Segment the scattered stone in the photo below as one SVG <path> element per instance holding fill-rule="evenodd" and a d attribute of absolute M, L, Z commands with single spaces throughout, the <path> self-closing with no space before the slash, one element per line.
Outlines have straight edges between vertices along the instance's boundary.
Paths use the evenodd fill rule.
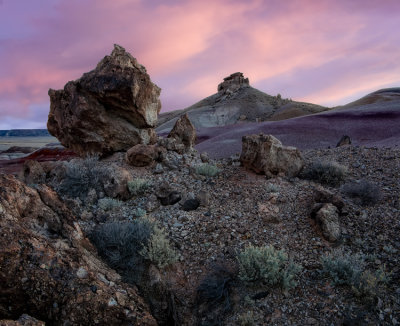
<path fill-rule="evenodd" d="M 200 202 L 200 206 L 202 206 L 204 207 L 209 205 L 210 201 L 210 196 L 209 192 L 203 190 L 199 192 L 196 197 L 199 202 Z"/>
<path fill-rule="evenodd" d="M 210 159 L 209 158 L 208 154 L 206 152 L 202 152 L 200 155 L 200 158 L 203 163 L 208 163 Z"/>
<path fill-rule="evenodd" d="M 316 211 L 315 218 L 318 224 L 320 225 L 323 236 L 329 241 L 334 242 L 338 241 L 341 237 L 341 229 L 339 221 L 339 213 L 337 207 L 330 203 L 322 204 L 322 206 Z"/>
<path fill-rule="evenodd" d="M 351 143 L 351 138 L 349 136 L 345 135 L 343 135 L 341 139 L 339 141 L 336 146 L 337 147 L 348 145 L 351 145 L 352 141 Z"/>
<path fill-rule="evenodd" d="M 199 200 L 195 199 L 189 199 L 185 201 L 182 207 L 183 210 L 188 211 L 195 210 L 199 207 L 200 203 Z"/>
<path fill-rule="evenodd" d="M 162 174 L 164 171 L 162 165 L 163 164 L 157 163 L 155 168 L 154 171 L 155 174 Z"/>
<path fill-rule="evenodd" d="M 101 182 L 103 185 L 105 193 L 107 197 L 115 198 L 119 198 L 124 200 L 129 199 L 131 195 L 128 188 L 128 182 L 132 180 L 133 178 L 129 171 L 124 168 L 119 166 L 113 163 L 108 170 L 109 173 L 105 174 L 101 176 Z"/>
<path fill-rule="evenodd" d="M 291 177 L 296 176 L 302 169 L 304 165 L 304 161 L 299 150 L 293 147 L 283 146 L 281 142 L 271 135 L 260 134 L 260 135 L 243 136 L 242 141 L 242 152 L 240 158 L 242 165 L 258 173 L 264 173 L 269 177 L 276 175 L 285 175 Z"/>
<path fill-rule="evenodd" d="M 165 150 L 161 147 L 154 145 L 150 145 L 138 144 L 129 149 L 126 154 L 126 158 L 127 162 L 133 166 L 140 167 L 148 166 L 152 164 L 155 160 L 159 160 L 161 152 Z"/>
<path fill-rule="evenodd" d="M 81 279 L 83 279 L 87 277 L 88 275 L 88 274 L 87 270 L 83 267 L 79 267 L 78 271 L 76 273 L 77 277 Z"/>
<path fill-rule="evenodd" d="M 62 145 L 81 155 L 89 153 L 98 153 L 104 155 L 108 155 L 118 151 L 126 150 L 137 144 L 150 144 L 156 142 L 156 135 L 154 129 L 161 106 L 159 98 L 161 89 L 151 82 L 145 68 L 122 47 L 114 44 L 114 49 L 110 55 L 101 60 L 95 69 L 83 75 L 80 79 L 68 82 L 62 90 L 49 89 L 50 103 L 50 111 L 47 126 L 50 134 L 58 138 Z"/>

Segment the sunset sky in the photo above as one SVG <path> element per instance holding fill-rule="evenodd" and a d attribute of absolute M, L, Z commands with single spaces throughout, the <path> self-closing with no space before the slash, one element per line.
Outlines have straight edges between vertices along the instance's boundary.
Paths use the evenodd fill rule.
<path fill-rule="evenodd" d="M 272 95 L 279 93 L 284 97 L 330 106 L 344 104 L 380 88 L 400 86 L 400 0 L 150 0 L 0 0 L 0 129 L 25 128 L 45 128 L 49 109 L 48 88 L 61 89 L 67 81 L 79 78 L 84 72 L 92 70 L 103 57 L 111 52 L 114 43 L 120 44 L 145 66 L 153 82 L 162 88 L 162 111 L 184 108 L 216 92 L 218 83 L 229 74 L 240 70 L 248 77 L 252 86 Z"/>

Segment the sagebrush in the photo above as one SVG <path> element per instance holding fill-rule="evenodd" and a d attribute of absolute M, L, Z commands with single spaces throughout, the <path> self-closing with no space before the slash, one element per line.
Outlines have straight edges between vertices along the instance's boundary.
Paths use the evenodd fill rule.
<path fill-rule="evenodd" d="M 153 263 L 159 268 L 163 268 L 174 263 L 178 260 L 178 256 L 176 252 L 172 247 L 166 235 L 164 230 L 157 227 L 155 227 L 151 236 L 146 246 L 141 249 L 140 254 L 145 258 L 149 260 Z"/>
<path fill-rule="evenodd" d="M 99 200 L 98 203 L 99 208 L 105 211 L 109 211 L 120 207 L 123 205 L 123 202 L 119 200 L 107 197 L 106 197 Z"/>
<path fill-rule="evenodd" d="M 282 250 L 277 250 L 272 246 L 265 246 L 261 247 L 249 246 L 239 253 L 237 258 L 239 266 L 239 278 L 244 281 L 249 282 L 256 282 L 260 281 L 270 286 L 279 285 L 286 289 L 296 286 L 295 276 L 300 270 L 300 266 L 289 261 L 287 254 Z"/>
<path fill-rule="evenodd" d="M 138 178 L 127 182 L 129 191 L 132 195 L 138 195 L 142 194 L 150 187 L 150 183 L 146 180 L 144 179 Z"/>
<path fill-rule="evenodd" d="M 212 177 L 218 174 L 221 171 L 214 165 L 206 163 L 205 163 L 198 166 L 197 166 L 195 170 L 197 174 L 209 177 Z"/>

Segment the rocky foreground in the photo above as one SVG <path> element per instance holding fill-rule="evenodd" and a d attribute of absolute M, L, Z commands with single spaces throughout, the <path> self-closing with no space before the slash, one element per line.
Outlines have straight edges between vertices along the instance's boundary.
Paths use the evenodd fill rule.
<path fill-rule="evenodd" d="M 400 150 L 345 146 L 334 149 L 303 152 L 306 167 L 316 160 L 335 161 L 349 169 L 342 184 L 365 179 L 377 185 L 367 204 L 345 194 L 343 185 L 331 186 L 301 178 L 258 175 L 242 167 L 238 157 L 208 162 L 220 171 L 214 176 L 200 174 L 198 168 L 207 157 L 191 151 L 183 155 L 169 150 L 164 159 L 146 167 L 132 167 L 121 153 L 96 163 L 96 171 L 107 170 L 113 182 L 101 179 L 102 190 L 89 189 L 85 194 L 85 185 L 81 184 L 81 192 L 73 193 L 61 186 L 71 178 L 71 166 L 83 167 L 85 161 L 79 158 L 67 163 L 55 162 L 53 166 L 31 168 L 29 186 L 11 176 L 1 175 L 1 293 L 1 317 L 14 320 L 24 313 L 50 324 L 113 324 L 128 323 L 140 325 L 149 324 L 212 325 L 218 324 L 229 325 L 340 325 L 396 325 L 400 318 L 399 256 L 400 206 Z M 140 217 L 151 220 L 164 229 L 179 258 L 177 262 L 163 268 L 144 262 L 149 279 L 136 283 L 127 279 L 122 284 L 120 275 L 104 263 L 88 238 L 98 226 L 114 221 L 122 224 Z M 303 267 L 296 277 L 296 285 L 287 289 L 261 281 L 245 282 L 239 277 L 237 256 L 249 245 L 259 246 L 272 245 L 277 249 L 283 249 L 295 263 Z M 374 273 L 381 269 L 388 275 L 388 281 L 380 283 L 371 281 L 370 288 L 358 294 L 353 285 L 335 283 L 331 276 L 323 273 L 322 259 L 330 255 L 350 259 L 353 265 L 361 263 L 363 270 Z M 337 221 L 340 235 L 333 240 L 313 213 L 317 203 L 328 203 L 337 207 Z M 143 179 L 148 185 L 142 193 L 131 194 L 127 182 Z M 104 205 L 112 196 L 115 204 Z M 199 296 L 207 283 L 206 296 Z"/>

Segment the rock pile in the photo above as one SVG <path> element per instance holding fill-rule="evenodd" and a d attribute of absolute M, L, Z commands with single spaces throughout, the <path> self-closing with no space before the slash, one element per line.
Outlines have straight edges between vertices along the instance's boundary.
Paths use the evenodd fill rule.
<path fill-rule="evenodd" d="M 154 129 L 161 106 L 159 98 L 161 89 L 151 82 L 150 78 L 143 66 L 119 45 L 115 45 L 111 55 L 103 58 L 94 70 L 84 74 L 80 79 L 68 82 L 62 90 L 49 89 L 49 94 L 51 103 L 47 126 L 50 133 L 59 139 L 62 145 L 82 155 L 89 153 L 98 153 L 102 155 L 106 155 L 119 151 L 124 151 L 137 144 L 147 144 L 156 142 L 156 135 Z"/>
<path fill-rule="evenodd" d="M 240 160 L 243 166 L 256 172 L 257 173 L 265 173 L 269 177 L 276 175 L 284 175 L 292 177 L 297 175 L 302 169 L 304 165 L 304 161 L 299 150 L 293 147 L 285 146 L 277 139 L 271 135 L 260 134 L 260 135 L 243 136 L 242 141 L 242 150 Z"/>

